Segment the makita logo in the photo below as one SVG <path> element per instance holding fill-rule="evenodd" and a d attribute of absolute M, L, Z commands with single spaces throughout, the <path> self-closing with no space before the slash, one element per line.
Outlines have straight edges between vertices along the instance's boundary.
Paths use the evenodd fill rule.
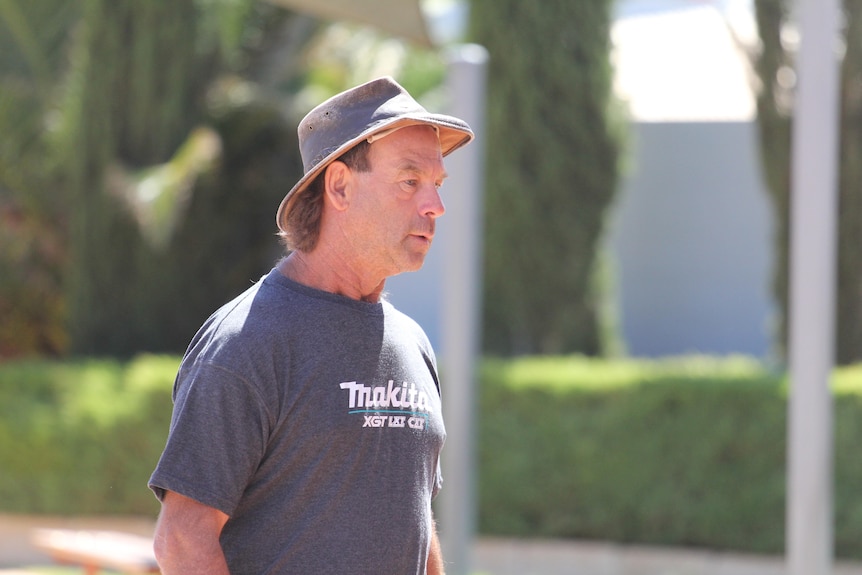
<path fill-rule="evenodd" d="M 415 430 L 425 430 L 428 415 L 431 411 L 428 395 L 423 391 L 406 382 L 396 386 L 392 379 L 387 385 L 377 386 L 368 386 L 355 382 L 340 382 L 340 388 L 349 392 L 348 401 L 349 414 L 363 414 L 364 419 L 362 427 L 373 428 L 407 428 Z"/>
<path fill-rule="evenodd" d="M 429 399 L 425 392 L 416 389 L 415 385 L 404 382 L 399 386 L 395 386 L 393 380 L 389 380 L 388 385 L 371 387 L 355 382 L 344 382 L 340 384 L 341 389 L 349 390 L 349 400 L 348 405 L 349 409 L 362 408 L 399 408 L 414 411 L 430 412 Z"/>

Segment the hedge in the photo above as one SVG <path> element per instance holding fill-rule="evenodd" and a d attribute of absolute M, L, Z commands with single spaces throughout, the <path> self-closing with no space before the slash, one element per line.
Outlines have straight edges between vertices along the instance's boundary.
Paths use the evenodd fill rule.
<path fill-rule="evenodd" d="M 479 531 L 486 535 L 598 539 L 629 543 L 688 546 L 781 554 L 784 538 L 787 383 L 783 375 L 769 372 L 756 362 L 742 358 L 692 358 L 656 361 L 608 361 L 569 356 L 486 361 L 482 364 L 478 400 Z M 14 363 L 0 366 L 0 512 L 78 514 L 156 514 L 159 506 L 144 485 L 163 446 L 169 424 L 171 388 L 178 358 L 144 355 L 128 363 L 96 359 L 65 363 Z M 838 557 L 862 559 L 862 459 L 856 454 L 862 431 L 862 367 L 838 369 L 834 376 L 836 469 L 836 550 Z"/>
<path fill-rule="evenodd" d="M 568 357 L 485 362 L 481 380 L 479 456 L 480 532 L 501 535 L 592 538 L 628 543 L 682 545 L 765 553 L 783 553 L 784 541 L 787 379 L 769 372 L 751 360 L 695 358 L 657 362 L 606 362 Z M 862 370 L 856 367 L 837 370 L 832 382 L 835 394 L 836 508 L 836 552 L 840 557 L 862 558 L 862 459 L 858 455 L 858 442 L 862 434 Z"/>
<path fill-rule="evenodd" d="M 481 404 L 480 468 L 482 472 L 480 530 L 497 534 L 597 538 L 626 542 L 687 545 L 767 551 L 780 549 L 783 533 L 784 398 L 780 380 L 741 364 L 619 365 L 571 360 L 523 360 L 512 363 L 491 363 L 485 367 Z"/>
<path fill-rule="evenodd" d="M 156 515 L 159 505 L 145 485 L 164 444 L 170 422 L 171 404 L 170 392 L 178 361 L 175 357 L 145 356 L 125 364 L 112 360 L 90 360 L 66 363 L 18 362 L 0 366 L 0 511 L 16 513 L 87 514 L 131 514 Z"/>

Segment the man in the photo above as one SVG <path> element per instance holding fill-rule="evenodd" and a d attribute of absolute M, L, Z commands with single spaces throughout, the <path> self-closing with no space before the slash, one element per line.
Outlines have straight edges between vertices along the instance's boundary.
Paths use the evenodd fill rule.
<path fill-rule="evenodd" d="M 445 212 L 438 190 L 446 176 L 442 157 L 474 138 L 468 124 L 456 118 L 427 112 L 400 86 L 387 76 L 332 97 L 311 111 L 297 127 L 305 175 L 285 197 L 275 218 L 290 254 L 257 284 L 212 315 L 191 342 L 176 379 L 172 422 L 167 444 L 149 484 L 163 504 L 155 535 L 155 552 L 164 575 L 181 574 L 443 574 L 443 566 L 430 504 L 440 487 L 439 455 L 445 437 L 435 356 L 421 328 L 381 298 L 387 276 L 420 269 L 434 236 L 435 220 Z"/>

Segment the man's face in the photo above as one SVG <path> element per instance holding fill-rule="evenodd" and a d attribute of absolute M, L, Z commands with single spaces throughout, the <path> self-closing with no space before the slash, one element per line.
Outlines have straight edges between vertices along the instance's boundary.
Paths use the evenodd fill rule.
<path fill-rule="evenodd" d="M 352 245 L 357 249 L 357 254 L 372 273 L 379 273 L 386 277 L 421 268 L 434 236 L 435 221 L 445 210 L 438 190 L 446 176 L 437 133 L 430 126 L 410 126 L 398 130 L 371 144 L 369 155 L 371 170 L 367 172 L 353 172 L 356 187 L 350 201 Z"/>

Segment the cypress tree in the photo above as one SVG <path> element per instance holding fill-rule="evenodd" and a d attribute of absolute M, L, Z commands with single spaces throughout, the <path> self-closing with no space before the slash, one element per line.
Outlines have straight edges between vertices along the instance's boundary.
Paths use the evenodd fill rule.
<path fill-rule="evenodd" d="M 843 365 L 859 361 L 862 357 L 862 253 L 859 248 L 862 243 L 862 118 L 862 93 L 859 82 L 862 71 L 862 3 L 857 0 L 844 0 L 845 26 L 843 38 L 846 47 L 841 63 L 840 88 L 839 178 L 837 295 L 836 302 L 836 362 Z M 785 356 L 790 321 L 788 302 L 790 256 L 789 234 L 791 171 L 791 127 L 793 119 L 794 59 L 793 45 L 782 42 L 782 32 L 788 24 L 789 6 L 787 0 L 755 0 L 755 7 L 761 47 L 754 60 L 760 87 L 757 99 L 762 161 L 769 193 L 776 213 L 777 233 L 777 257 L 774 270 L 773 292 L 779 308 L 776 338 L 778 355 Z"/>
<path fill-rule="evenodd" d="M 138 260 L 143 256 L 139 230 L 131 214 L 124 209 L 119 198 L 108 194 L 104 181 L 107 169 L 115 163 L 137 168 L 164 161 L 180 143 L 196 118 L 200 94 L 195 90 L 193 64 L 195 31 L 194 6 L 190 0 L 142 2 L 130 0 L 88 0 L 84 5 L 82 28 L 75 50 L 64 109 L 65 117 L 64 163 L 70 202 L 72 265 L 69 276 L 70 334 L 75 353 L 132 353 L 136 345 L 138 294 L 154 287 L 139 273 Z"/>
<path fill-rule="evenodd" d="M 862 75 L 862 3 L 857 0 L 845 0 L 846 27 L 844 37 L 846 49 L 842 63 L 840 92 L 841 96 L 840 129 L 838 268 L 837 289 L 837 310 L 836 360 L 840 365 L 862 361 L 862 249 L 862 145 L 862 87 L 859 82 Z"/>
<path fill-rule="evenodd" d="M 782 28 L 786 23 L 788 14 L 785 0 L 755 0 L 755 12 L 761 43 L 761 51 L 753 64 L 761 86 L 757 96 L 758 126 L 761 160 L 765 180 L 775 214 L 775 240 L 777 249 L 773 269 L 772 291 L 779 311 L 775 321 L 776 353 L 783 357 L 789 325 L 788 319 L 789 243 L 790 191 L 790 155 L 792 104 L 792 62 L 789 54 L 782 45 Z"/>
<path fill-rule="evenodd" d="M 70 204 L 71 265 L 68 288 L 72 351 L 80 354 L 129 355 L 142 351 L 181 351 L 202 321 L 218 305 L 266 272 L 279 252 L 273 214 L 287 186 L 299 176 L 292 130 L 281 117 L 277 102 L 270 103 L 238 76 L 250 63 L 230 44 L 242 41 L 245 22 L 267 10 L 272 19 L 287 18 L 286 12 L 269 7 L 254 8 L 252 2 L 202 2 L 198 0 L 86 0 L 63 107 L 62 157 Z M 149 240 L 134 203 L 155 205 L 138 183 L 161 170 L 189 169 L 184 155 L 200 133 L 208 134 L 218 152 L 176 190 L 168 209 L 182 212 L 171 229 L 158 235 L 162 243 Z M 266 32 L 259 22 L 257 32 Z"/>
<path fill-rule="evenodd" d="M 517 0 L 473 0 L 471 4 L 471 38 L 487 48 L 490 55 L 488 90 L 483 339 L 486 353 L 508 354 L 580 352 L 593 355 L 601 352 L 597 294 L 591 288 L 606 211 L 617 188 L 617 165 L 620 143 L 611 112 L 612 78 L 610 63 L 610 0 L 524 2 Z"/>

